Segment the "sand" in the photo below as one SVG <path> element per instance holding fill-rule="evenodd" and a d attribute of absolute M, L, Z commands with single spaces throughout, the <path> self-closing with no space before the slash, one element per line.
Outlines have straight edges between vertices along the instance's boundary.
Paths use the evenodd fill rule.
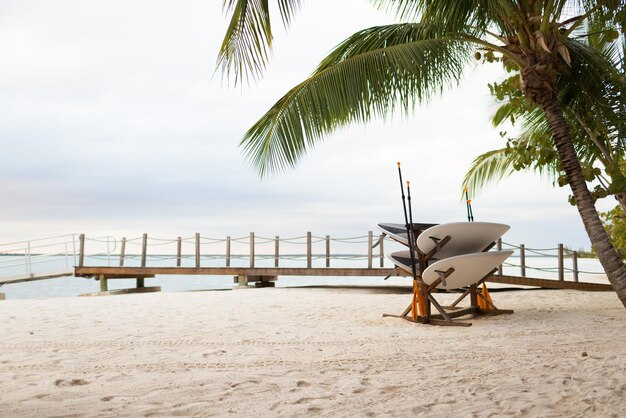
<path fill-rule="evenodd" d="M 383 318 L 381 313 L 399 313 L 408 303 L 411 295 L 395 291 L 340 289 L 273 289 L 170 293 L 33 300 L 8 300 L 0 302 L 0 415 L 8 417 L 79 416 L 300 416 L 304 415 L 347 416 L 623 416 L 626 409 L 626 312 L 614 294 L 558 290 L 500 292 L 491 294 L 499 307 L 517 311 L 512 315 L 475 319 L 471 328 L 424 326 L 393 318 Z"/>

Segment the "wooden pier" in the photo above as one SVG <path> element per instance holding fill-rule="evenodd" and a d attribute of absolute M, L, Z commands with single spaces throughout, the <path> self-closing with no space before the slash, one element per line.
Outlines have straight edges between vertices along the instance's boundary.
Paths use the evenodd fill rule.
<path fill-rule="evenodd" d="M 26 273 L 22 275 L 0 278 L 0 285 L 69 276 L 94 278 L 100 281 L 100 291 L 108 292 L 108 281 L 114 279 L 135 279 L 137 291 L 148 291 L 144 280 L 163 275 L 196 276 L 231 276 L 240 288 L 254 282 L 256 287 L 272 286 L 279 276 L 313 277 L 374 277 L 403 276 L 402 272 L 395 268 L 386 267 L 384 260 L 385 236 L 376 236 L 370 231 L 366 236 L 347 238 L 314 237 L 309 231 L 302 237 L 282 239 L 278 237 L 263 238 L 251 233 L 247 237 L 218 239 L 202 237 L 198 234 L 185 239 L 180 237 L 169 240 L 150 238 L 145 234 L 138 238 L 130 240 L 123 238 L 119 242 L 111 237 L 89 239 L 81 234 L 76 241 L 65 242 L 61 252 L 75 261 L 76 266 L 72 269 L 45 273 L 32 273 L 29 265 Z M 527 276 L 527 271 L 534 268 L 526 265 L 527 255 L 544 254 L 545 250 L 533 250 L 524 245 L 512 246 L 499 240 L 496 245 L 499 250 L 505 245 L 516 250 L 521 264 L 519 276 L 510 274 L 511 265 L 507 265 L 507 274 L 504 274 L 502 266 L 486 281 L 511 285 L 557 289 L 571 289 L 591 291 L 611 291 L 612 287 L 607 283 L 579 282 L 578 253 L 566 250 L 561 243 L 554 250 L 557 267 L 546 271 L 554 271 L 556 278 L 550 279 Z M 331 243 L 338 246 L 341 242 L 367 249 L 350 257 L 345 254 L 331 253 Z M 284 259 L 294 255 L 285 252 L 285 246 L 299 244 L 298 256 L 302 267 L 280 266 Z M 151 248 L 159 248 L 159 260 L 169 259 L 168 266 L 151 266 Z M 362 260 L 364 267 L 342 267 L 330 266 L 338 260 Z M 224 252 L 210 255 L 205 248 L 219 244 Z M 222 266 L 214 267 L 201 265 L 216 258 L 221 259 Z M 245 247 L 247 254 L 236 255 L 233 250 L 234 244 Z M 571 259 L 573 268 L 568 270 L 565 266 L 566 257 Z M 240 265 L 242 258 L 247 260 L 244 266 L 231 266 L 235 259 Z M 171 245 L 170 252 L 163 254 L 163 245 Z M 33 257 L 29 251 L 24 255 L 27 262 Z M 266 254 L 259 254 L 259 248 L 264 245 Z M 565 280 L 565 272 L 571 273 L 571 280 Z M 134 244 L 139 251 L 127 251 Z M 268 247 L 272 247 L 273 253 L 267 254 Z M 67 249 L 77 247 L 74 253 Z M 187 251 L 183 252 L 184 245 Z"/>
<path fill-rule="evenodd" d="M 569 289 L 587 291 L 613 291 L 613 287 L 609 284 L 574 281 L 557 280 L 515 276 L 494 274 L 487 279 L 488 282 L 506 284 L 553 289 Z"/>
<path fill-rule="evenodd" d="M 33 273 L 20 275 L 16 275 L 7 277 L 0 278 L 0 286 L 7 284 L 11 284 L 43 280 L 65 277 L 70 277 L 75 275 L 75 270 L 65 270 L 65 271 L 42 273 Z"/>
<path fill-rule="evenodd" d="M 229 267 L 117 267 L 92 266 L 88 267 L 75 267 L 75 277 L 93 277 L 101 281 L 101 291 L 107 291 L 106 281 L 110 279 L 137 279 L 137 288 L 144 288 L 143 279 L 163 275 L 232 275 L 239 286 L 244 286 L 251 282 L 258 282 L 257 287 L 272 286 L 272 282 L 280 276 L 325 277 L 370 277 L 405 276 L 397 268 L 263 268 Z M 569 289 L 589 291 L 613 291 L 611 285 L 598 283 L 563 281 L 557 280 L 494 274 L 487 279 L 488 282 L 554 289 Z"/>

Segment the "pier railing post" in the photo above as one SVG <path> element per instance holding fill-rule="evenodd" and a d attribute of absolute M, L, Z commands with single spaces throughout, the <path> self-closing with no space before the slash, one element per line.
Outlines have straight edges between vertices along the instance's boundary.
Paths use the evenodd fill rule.
<path fill-rule="evenodd" d="M 110 237 L 108 236 L 106 237 L 107 247 L 107 265 L 110 266 L 111 266 L 111 258 L 110 241 Z"/>
<path fill-rule="evenodd" d="M 312 265 L 312 236 L 311 232 L 307 232 L 307 268 L 311 269 Z"/>
<path fill-rule="evenodd" d="M 126 238 L 122 236 L 121 244 L 120 254 L 119 265 L 120 267 L 124 266 L 125 258 L 125 257 Z"/>
<path fill-rule="evenodd" d="M 255 264 L 255 236 L 254 232 L 250 232 L 250 268 L 254 268 Z"/>
<path fill-rule="evenodd" d="M 520 244 L 519 249 L 519 254 L 520 272 L 522 275 L 522 277 L 526 277 L 526 247 L 524 244 Z"/>
<path fill-rule="evenodd" d="M 573 276 L 574 282 L 578 282 L 579 280 L 578 261 L 578 253 L 577 251 L 573 251 L 572 256 L 573 256 L 572 260 L 573 266 Z"/>
<path fill-rule="evenodd" d="M 27 242 L 26 257 L 26 270 L 28 275 L 31 276 L 32 274 L 32 270 L 31 251 L 31 242 L 29 241 Z"/>
<path fill-rule="evenodd" d="M 182 253 L 182 239 L 181 237 L 177 237 L 177 246 L 176 265 L 177 267 L 181 267 Z"/>
<path fill-rule="evenodd" d="M 373 248 L 372 250 L 373 242 L 373 233 L 372 231 L 368 231 L 368 269 L 372 269 L 373 259 Z"/>
<path fill-rule="evenodd" d="M 79 255 L 78 266 L 83 268 L 84 264 L 85 246 L 85 235 L 80 233 L 79 238 Z"/>
<path fill-rule="evenodd" d="M 385 235 L 383 234 L 381 234 L 379 238 L 379 247 L 380 267 L 383 268 L 384 266 L 384 239 Z"/>
<path fill-rule="evenodd" d="M 72 251 L 74 264 L 78 263 L 77 262 L 76 256 L 77 258 L 76 249 L 75 236 L 76 235 L 72 234 Z"/>
<path fill-rule="evenodd" d="M 280 241 L 279 236 L 275 236 L 274 255 L 274 265 L 275 267 L 279 267 L 279 245 Z"/>
<path fill-rule="evenodd" d="M 141 263 L 141 267 L 146 267 L 147 244 L 147 233 L 144 233 L 142 239 L 142 244 Z"/>
<path fill-rule="evenodd" d="M 328 269 L 330 266 L 330 236 L 328 235 L 327 234 L 325 238 L 326 254 L 326 262 L 325 264 Z"/>
<path fill-rule="evenodd" d="M 497 243 L 497 251 L 502 251 L 502 239 L 500 238 L 498 238 Z M 498 275 L 503 275 L 503 266 L 501 263 L 498 267 Z"/>
<path fill-rule="evenodd" d="M 564 251 L 563 244 L 558 244 L 558 280 L 560 281 L 564 281 Z"/>
<path fill-rule="evenodd" d="M 67 271 L 69 268 L 69 255 L 68 248 L 68 244 L 66 241 L 65 246 L 65 267 Z"/>
<path fill-rule="evenodd" d="M 200 268 L 200 234 L 196 232 L 195 237 L 195 264 L 196 268 Z"/>
<path fill-rule="evenodd" d="M 231 263 L 231 238 L 232 237 L 228 236 L 226 238 L 226 267 L 230 267 Z"/>

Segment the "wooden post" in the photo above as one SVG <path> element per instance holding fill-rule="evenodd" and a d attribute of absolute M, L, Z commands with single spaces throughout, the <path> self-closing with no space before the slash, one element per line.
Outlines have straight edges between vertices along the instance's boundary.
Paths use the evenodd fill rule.
<path fill-rule="evenodd" d="M 110 266 L 111 266 L 111 259 L 110 242 L 110 237 L 108 236 L 106 237 L 107 241 L 107 265 Z"/>
<path fill-rule="evenodd" d="M 275 267 L 279 267 L 279 242 L 280 244 L 279 236 L 275 236 L 275 242 L 274 261 L 274 265 Z"/>
<path fill-rule="evenodd" d="M 250 232 L 250 268 L 254 268 L 255 262 L 255 244 L 254 242 L 255 236 L 254 232 Z"/>
<path fill-rule="evenodd" d="M 177 248 L 176 263 L 177 267 L 180 267 L 181 265 L 182 253 L 182 239 L 181 237 L 177 237 Z"/>
<path fill-rule="evenodd" d="M 121 243 L 120 256 L 119 265 L 120 267 L 124 266 L 125 256 L 126 238 L 124 237 L 122 237 Z"/>
<path fill-rule="evenodd" d="M 373 233 L 372 231 L 368 231 L 368 268 L 370 269 L 372 268 L 373 248 L 372 250 L 373 242 Z"/>
<path fill-rule="evenodd" d="M 143 235 L 142 242 L 142 246 L 141 263 L 141 267 L 145 267 L 146 265 L 147 245 L 147 233 L 144 233 Z"/>
<path fill-rule="evenodd" d="M 473 308 L 478 306 L 478 298 L 477 293 L 478 289 L 477 288 L 477 284 L 473 284 L 469 287 L 470 293 L 470 304 Z"/>
<path fill-rule="evenodd" d="M 233 278 L 235 278 L 239 288 L 248 288 L 248 276 L 244 275 L 238 275 Z"/>
<path fill-rule="evenodd" d="M 312 237 L 311 232 L 307 232 L 307 268 L 311 269 L 312 265 Z"/>
<path fill-rule="evenodd" d="M 573 276 L 574 282 L 578 282 L 579 279 L 578 274 L 579 273 L 578 268 L 578 253 L 577 251 L 573 251 L 573 257 L 572 261 L 573 265 Z"/>
<path fill-rule="evenodd" d="M 330 236 L 328 235 L 327 234 L 325 238 L 326 250 L 326 267 L 329 268 L 330 266 Z"/>
<path fill-rule="evenodd" d="M 526 277 L 526 273 L 525 256 L 525 246 L 524 244 L 520 244 L 520 261 L 521 277 Z"/>
<path fill-rule="evenodd" d="M 100 290 L 101 292 L 105 292 L 108 291 L 107 280 L 107 278 L 103 275 L 99 275 L 99 280 Z"/>
<path fill-rule="evenodd" d="M 558 280 L 560 281 L 564 281 L 564 259 L 563 261 L 564 253 L 563 244 L 558 244 Z"/>
<path fill-rule="evenodd" d="M 69 244 L 65 243 L 65 266 L 67 271 L 69 268 L 69 264 L 68 262 L 69 258 L 68 245 Z"/>
<path fill-rule="evenodd" d="M 502 251 L 502 239 L 500 238 L 498 238 L 497 243 L 497 251 Z M 503 275 L 503 267 L 501 263 L 498 267 L 498 273 L 499 275 Z"/>
<path fill-rule="evenodd" d="M 79 248 L 79 261 L 78 266 L 83 268 L 84 264 L 84 259 L 85 239 L 85 235 L 80 233 L 79 238 L 79 243 L 80 241 Z"/>
<path fill-rule="evenodd" d="M 232 237 L 228 236 L 226 238 L 226 267 L 230 267 L 231 261 L 231 238 Z"/>
<path fill-rule="evenodd" d="M 144 288 L 144 278 L 136 278 L 136 288 Z"/>
<path fill-rule="evenodd" d="M 74 264 L 76 264 L 76 249 L 75 236 L 76 235 L 72 234 L 72 253 L 74 261 Z"/>
<path fill-rule="evenodd" d="M 384 234 L 381 234 L 379 238 L 379 245 L 380 253 L 379 258 L 380 256 L 380 267 L 383 268 L 384 266 Z"/>
<path fill-rule="evenodd" d="M 195 264 L 196 268 L 200 268 L 200 234 L 196 232 L 195 237 Z"/>

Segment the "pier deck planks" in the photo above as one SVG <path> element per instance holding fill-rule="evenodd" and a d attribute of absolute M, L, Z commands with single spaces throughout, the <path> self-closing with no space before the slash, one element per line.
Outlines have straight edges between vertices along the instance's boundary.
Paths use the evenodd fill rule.
<path fill-rule="evenodd" d="M 64 277 L 73 276 L 75 271 L 61 271 L 63 272 L 47 273 L 38 273 L 26 274 L 8 277 L 2 278 L 0 280 L 0 286 L 6 284 L 10 284 L 42 280 Z"/>
<path fill-rule="evenodd" d="M 107 278 L 124 278 L 147 277 L 158 275 L 212 275 L 275 276 L 304 276 L 371 277 L 400 276 L 398 270 L 394 268 L 309 268 L 271 267 L 265 268 L 235 267 L 114 267 L 91 266 L 87 267 L 75 267 L 75 273 L 76 277 L 88 277 L 101 275 Z M 503 275 L 492 275 L 486 281 L 498 283 L 555 289 L 569 289 L 591 291 L 613 291 L 612 287 L 608 284 L 565 281 Z"/>

